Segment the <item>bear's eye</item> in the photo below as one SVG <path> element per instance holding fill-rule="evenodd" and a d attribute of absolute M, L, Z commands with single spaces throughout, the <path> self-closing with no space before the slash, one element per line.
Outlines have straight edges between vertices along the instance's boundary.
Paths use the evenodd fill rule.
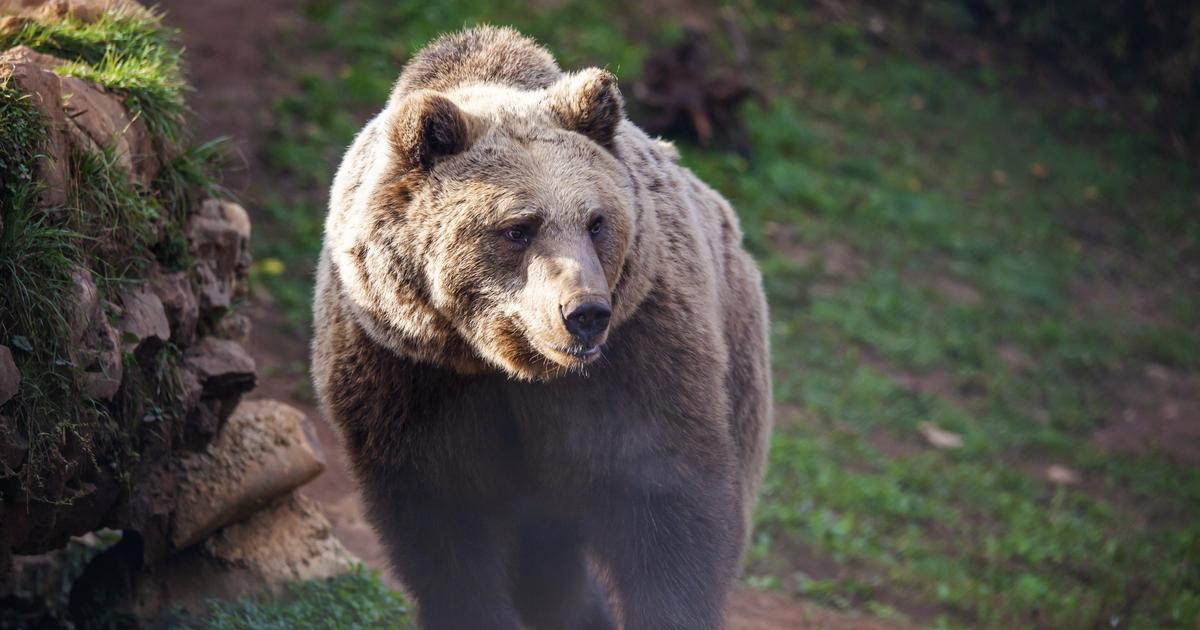
<path fill-rule="evenodd" d="M 603 217 L 597 217 L 588 225 L 588 230 L 591 236 L 595 237 L 595 236 L 599 235 L 603 227 L 604 222 Z"/>
<path fill-rule="evenodd" d="M 511 242 L 520 245 L 527 245 L 534 234 L 535 229 L 531 226 L 522 224 L 508 227 L 503 230 L 504 237 Z"/>

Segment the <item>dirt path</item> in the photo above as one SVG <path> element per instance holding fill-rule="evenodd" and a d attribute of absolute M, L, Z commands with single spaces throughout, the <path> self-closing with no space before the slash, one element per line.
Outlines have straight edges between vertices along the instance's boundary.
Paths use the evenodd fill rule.
<path fill-rule="evenodd" d="M 277 185 L 262 166 L 262 154 L 274 99 L 290 87 L 287 69 L 306 62 L 287 45 L 305 26 L 298 8 L 285 0 L 212 0 L 202 3 L 185 0 L 164 0 L 157 4 L 167 12 L 167 23 L 181 30 L 190 81 L 196 90 L 189 102 L 195 113 L 194 125 L 199 141 L 227 135 L 245 162 L 245 168 L 228 176 L 226 184 L 242 197 L 253 218 L 256 214 L 254 191 Z M 349 550 L 396 585 L 386 568 L 386 559 L 378 538 L 363 519 L 363 510 L 334 433 L 314 407 L 307 375 L 308 339 L 288 327 L 282 313 L 265 298 L 253 298 L 246 309 L 254 325 L 248 346 L 260 373 L 259 386 L 249 398 L 274 398 L 302 409 L 314 420 L 328 466 L 326 472 L 303 491 L 320 501 L 336 532 Z M 843 614 L 778 595 L 739 589 L 730 603 L 729 630 L 779 630 L 801 628 L 824 628 L 846 630 L 879 630 L 898 627 L 891 623 Z"/>

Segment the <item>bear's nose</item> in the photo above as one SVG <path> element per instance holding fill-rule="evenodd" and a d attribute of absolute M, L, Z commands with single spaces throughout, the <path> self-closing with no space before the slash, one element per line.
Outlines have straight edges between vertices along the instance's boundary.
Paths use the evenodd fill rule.
<path fill-rule="evenodd" d="M 563 309 L 565 325 L 569 333 L 583 344 L 587 345 L 607 328 L 612 313 L 608 302 L 592 299 L 574 304 L 569 304 Z"/>

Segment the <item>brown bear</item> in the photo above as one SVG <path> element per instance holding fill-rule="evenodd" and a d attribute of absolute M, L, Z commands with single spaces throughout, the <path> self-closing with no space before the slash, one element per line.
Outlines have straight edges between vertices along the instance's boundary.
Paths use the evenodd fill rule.
<path fill-rule="evenodd" d="M 627 119 L 614 75 L 596 68 L 564 74 L 544 49 L 510 29 L 483 27 L 437 39 L 407 63 L 385 109 L 363 128 L 344 158 L 332 188 L 314 307 L 313 373 L 322 408 L 339 428 L 368 510 L 426 630 L 551 629 L 701 630 L 721 627 L 764 465 L 772 417 L 765 304 L 759 270 L 742 246 L 738 221 L 728 202 L 679 164 L 671 146 L 649 138 Z"/>

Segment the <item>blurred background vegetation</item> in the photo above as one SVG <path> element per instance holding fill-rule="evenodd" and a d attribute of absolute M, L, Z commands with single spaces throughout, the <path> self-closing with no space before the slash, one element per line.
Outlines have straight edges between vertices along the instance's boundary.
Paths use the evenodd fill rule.
<path fill-rule="evenodd" d="M 246 195 L 255 210 L 256 282 L 301 338 L 307 333 L 313 262 L 319 247 L 327 189 L 342 152 L 365 120 L 381 107 L 404 61 L 438 33 L 482 22 L 512 25 L 548 45 L 566 69 L 602 65 L 617 74 L 636 120 L 679 141 L 686 165 L 731 199 L 742 219 L 748 245 L 764 269 L 771 307 L 778 424 L 745 585 L 887 620 L 944 627 L 1197 627 L 1200 617 L 1200 199 L 1195 156 L 1200 104 L 1200 8 L 1166 0 L 1127 0 L 1109 3 L 978 0 L 887 3 L 823 1 L 802 7 L 790 2 L 624 2 L 469 0 L 433 3 L 308 0 L 270 64 L 290 85 L 273 102 L 267 138 Z"/>

